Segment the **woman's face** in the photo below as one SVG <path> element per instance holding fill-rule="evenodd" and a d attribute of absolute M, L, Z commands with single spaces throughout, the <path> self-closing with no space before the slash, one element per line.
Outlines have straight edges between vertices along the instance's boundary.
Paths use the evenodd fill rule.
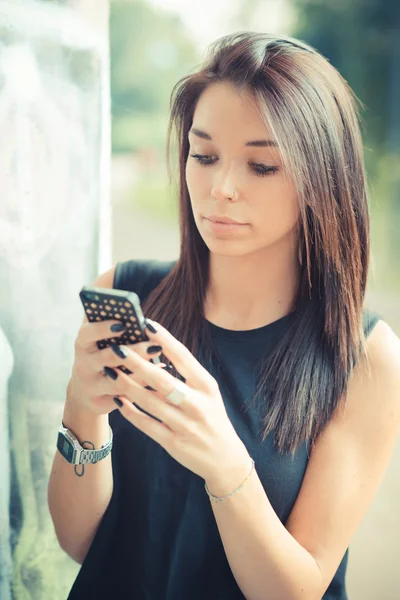
<path fill-rule="evenodd" d="M 205 90 L 197 103 L 189 136 L 190 148 L 186 166 L 186 179 L 195 221 L 200 234 L 212 253 L 235 256 L 253 253 L 286 241 L 294 248 L 293 238 L 300 212 L 295 190 L 290 177 L 284 176 L 282 160 L 278 148 L 267 141 L 273 140 L 257 111 L 252 96 L 248 93 L 240 95 L 229 83 L 214 83 Z M 230 218 L 241 224 L 232 226 L 213 224 L 208 218 Z"/>

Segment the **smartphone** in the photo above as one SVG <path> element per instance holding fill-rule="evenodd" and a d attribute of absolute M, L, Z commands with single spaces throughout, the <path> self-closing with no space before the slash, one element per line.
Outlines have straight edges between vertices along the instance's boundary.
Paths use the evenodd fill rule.
<path fill-rule="evenodd" d="M 83 305 L 88 321 L 92 322 L 110 320 L 117 320 L 122 322 L 127 326 L 127 330 L 118 336 L 100 340 L 96 342 L 98 348 L 102 350 L 113 343 L 120 345 L 128 345 L 150 340 L 145 332 L 145 320 L 142 311 L 139 298 L 137 294 L 131 291 L 124 290 L 84 286 L 79 293 L 80 299 Z M 118 368 L 128 374 L 132 372 L 121 364 Z M 159 357 L 151 359 L 154 364 L 162 362 Z M 113 336 L 111 330 L 109 335 Z"/>

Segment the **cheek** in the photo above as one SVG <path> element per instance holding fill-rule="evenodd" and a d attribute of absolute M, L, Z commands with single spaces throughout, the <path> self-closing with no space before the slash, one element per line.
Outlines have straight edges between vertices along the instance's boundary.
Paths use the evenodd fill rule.
<path fill-rule="evenodd" d="M 264 232 L 283 234 L 289 231 L 295 227 L 298 221 L 300 214 L 299 202 L 296 194 L 292 187 L 287 185 L 282 185 L 278 183 L 275 186 L 271 186 L 267 193 L 263 195 L 263 201 L 257 204 L 257 212 L 260 216 L 259 224 Z"/>
<path fill-rule="evenodd" d="M 187 185 L 192 202 L 196 200 L 196 196 L 201 195 L 201 190 L 206 184 L 206 179 L 205 175 L 197 165 L 193 165 L 193 162 L 189 160 L 186 165 L 185 176 Z"/>

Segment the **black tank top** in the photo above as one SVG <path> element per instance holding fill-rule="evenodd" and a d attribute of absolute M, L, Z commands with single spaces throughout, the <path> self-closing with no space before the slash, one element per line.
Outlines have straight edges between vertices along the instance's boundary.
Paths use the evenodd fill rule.
<path fill-rule="evenodd" d="M 114 435 L 112 462 L 114 481 L 112 498 L 67 600 L 107 600 L 111 598 L 141 600 L 242 600 L 243 596 L 234 578 L 227 560 L 210 503 L 204 488 L 204 480 L 178 463 L 158 444 L 129 424 L 116 409 L 108 416 Z M 253 410 L 242 411 L 244 406 L 255 390 L 254 365 L 268 349 L 272 349 L 293 317 L 293 313 L 260 328 L 246 331 L 228 330 L 209 323 L 214 341 L 223 364 L 223 378 L 213 371 L 212 365 L 203 364 L 217 380 L 230 419 L 255 462 L 258 475 L 269 499 L 280 520 L 285 524 L 297 498 L 308 462 L 307 443 L 300 446 L 294 457 L 277 453 L 270 434 L 261 445 L 259 441 L 260 415 Z M 116 264 L 114 288 L 135 291 L 143 302 L 176 262 L 144 261 L 135 260 Z M 323 600 L 346 600 L 345 577 L 348 555 L 347 550 Z M 380 318 L 377 314 L 363 310 L 364 333 L 367 337 Z"/>

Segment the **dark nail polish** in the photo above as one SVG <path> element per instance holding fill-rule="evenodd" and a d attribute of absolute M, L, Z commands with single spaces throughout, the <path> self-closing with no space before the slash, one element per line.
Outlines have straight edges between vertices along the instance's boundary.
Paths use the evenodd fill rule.
<path fill-rule="evenodd" d="M 113 399 L 116 404 L 120 407 L 124 406 L 123 405 L 122 401 L 117 397 L 114 397 Z"/>
<path fill-rule="evenodd" d="M 117 372 L 113 369 L 109 367 L 105 366 L 103 370 L 104 370 L 105 375 L 106 375 L 115 380 L 119 377 L 118 376 Z"/>
<path fill-rule="evenodd" d="M 123 365 L 121 365 L 117 367 L 117 369 L 123 372 L 128 375 L 133 374 L 133 372 Z"/>
<path fill-rule="evenodd" d="M 114 353 L 119 357 L 123 359 L 127 358 L 128 354 L 128 352 L 123 348 L 114 343 L 111 343 L 110 346 Z"/>
<path fill-rule="evenodd" d="M 147 319 L 145 319 L 146 325 L 146 326 L 149 330 L 149 331 L 153 333 L 157 333 L 157 331 L 156 329 L 151 322 Z"/>
<path fill-rule="evenodd" d="M 153 345 L 147 348 L 147 353 L 150 354 L 154 354 L 159 352 L 162 351 L 162 346 L 158 345 Z"/>
<path fill-rule="evenodd" d="M 118 324 L 113 324 L 110 328 L 111 331 L 114 332 L 119 332 L 123 331 L 127 329 L 127 327 L 125 324 L 121 323 L 116 323 Z"/>

